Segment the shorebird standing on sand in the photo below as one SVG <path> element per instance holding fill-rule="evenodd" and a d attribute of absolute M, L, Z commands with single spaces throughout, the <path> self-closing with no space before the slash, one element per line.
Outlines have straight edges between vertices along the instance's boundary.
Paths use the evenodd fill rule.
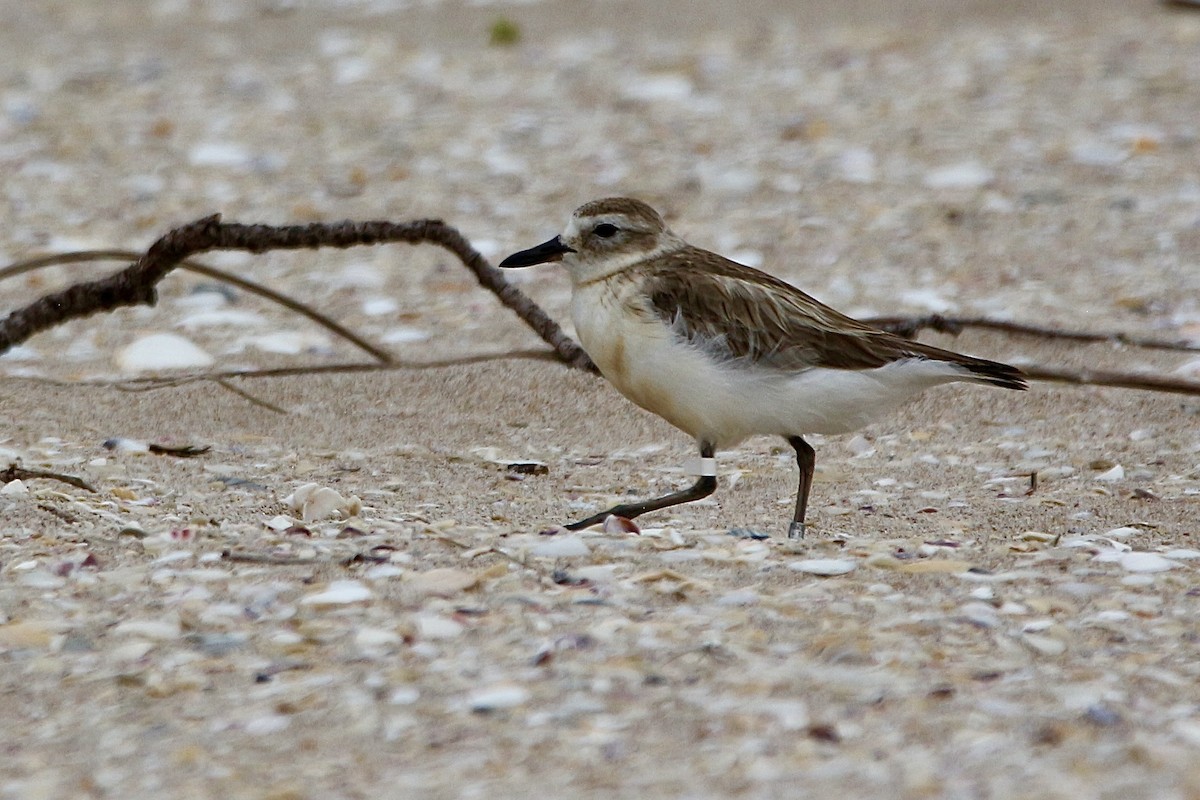
<path fill-rule="evenodd" d="M 604 521 L 610 514 L 630 519 L 645 513 L 706 497 L 717 488 L 715 452 L 757 434 L 781 435 L 794 447 L 800 472 L 796 503 L 788 537 L 802 538 L 816 455 L 803 435 L 849 433 L 929 387 L 959 380 L 1024 390 L 1025 376 L 1015 367 L 948 351 L 875 329 L 827 307 L 781 279 L 688 244 L 666 226 L 661 216 L 645 203 L 625 197 L 592 201 L 575 210 L 564 233 L 542 244 L 507 257 L 499 267 L 514 268 L 561 260 L 572 281 L 572 315 L 581 345 L 604 375 L 624 396 L 696 438 L 700 451 L 696 483 L 687 489 L 637 503 L 621 504 L 565 527 L 576 531 Z"/>

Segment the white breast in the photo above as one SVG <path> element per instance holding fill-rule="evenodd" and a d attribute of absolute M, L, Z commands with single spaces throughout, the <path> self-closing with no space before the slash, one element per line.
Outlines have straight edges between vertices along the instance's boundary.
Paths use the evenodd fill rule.
<path fill-rule="evenodd" d="M 800 372 L 783 372 L 742 363 L 717 361 L 704 351 L 683 341 L 653 314 L 635 312 L 631 306 L 637 300 L 631 285 L 609 280 L 577 288 L 573 296 L 572 314 L 581 344 L 603 374 L 624 396 L 698 439 L 710 442 L 719 448 L 729 447 L 754 434 L 789 436 L 813 433 L 842 433 L 858 429 L 928 387 L 969 377 L 947 363 L 915 359 L 897 362 L 878 369 L 856 371 L 816 368 Z"/>

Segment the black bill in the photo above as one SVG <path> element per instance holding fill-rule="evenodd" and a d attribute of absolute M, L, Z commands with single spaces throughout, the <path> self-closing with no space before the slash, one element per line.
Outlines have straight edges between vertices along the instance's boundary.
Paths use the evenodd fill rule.
<path fill-rule="evenodd" d="M 564 243 L 559 235 L 549 240 L 532 248 L 510 255 L 498 265 L 502 268 L 526 267 L 549 262 L 559 261 L 565 253 L 576 251 Z"/>

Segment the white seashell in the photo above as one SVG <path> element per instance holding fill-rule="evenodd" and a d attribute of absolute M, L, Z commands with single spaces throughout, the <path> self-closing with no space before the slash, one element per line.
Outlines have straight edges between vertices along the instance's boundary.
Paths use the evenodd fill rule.
<path fill-rule="evenodd" d="M 402 637 L 394 631 L 382 628 L 368 628 L 360 628 L 355 634 L 354 643 L 359 651 L 370 654 L 386 653 L 395 649 L 403 642 Z"/>
<path fill-rule="evenodd" d="M 590 553 L 590 547 L 580 537 L 572 535 L 563 536 L 545 537 L 545 539 L 532 547 L 530 552 L 534 557 L 557 558 L 583 556 Z"/>
<path fill-rule="evenodd" d="M 284 331 L 275 332 L 247 338 L 245 343 L 254 348 L 263 352 L 286 355 L 296 355 L 307 352 L 320 352 L 329 351 L 331 344 L 329 337 L 315 332 Z"/>
<path fill-rule="evenodd" d="M 422 595 L 442 597 L 449 597 L 471 588 L 478 583 L 478 577 L 470 572 L 451 568 L 436 568 L 425 572 L 413 574 L 406 582 L 406 586 Z"/>
<path fill-rule="evenodd" d="M 299 487 L 291 494 L 282 500 L 292 512 L 299 515 L 305 522 L 324 519 L 337 515 L 349 518 L 357 515 L 361 510 L 361 500 L 353 494 L 347 499 L 331 488 L 309 483 Z M 267 525 L 274 528 L 273 524 L 278 518 Z"/>
<path fill-rule="evenodd" d="M 571 572 L 572 576 L 578 579 L 585 580 L 595 583 L 607 583 L 611 582 L 615 579 L 616 565 L 608 564 L 601 565 L 589 565 L 572 568 Z"/>
<path fill-rule="evenodd" d="M 371 599 L 372 593 L 366 585 L 354 580 L 334 580 L 325 590 L 307 596 L 301 599 L 301 605 L 318 606 L 329 606 L 344 605 L 365 602 Z"/>
<path fill-rule="evenodd" d="M 388 344 L 398 344 L 420 342 L 428 340 L 431 336 L 428 332 L 423 330 L 409 327 L 397 327 L 389 330 L 380 337 L 382 342 Z"/>
<path fill-rule="evenodd" d="M 127 620 L 116 625 L 112 632 L 116 635 L 128 635 L 155 641 L 165 641 L 174 639 L 180 635 L 181 627 L 178 620 Z"/>
<path fill-rule="evenodd" d="M 931 188 L 978 188 L 990 184 L 994 179 L 994 173 L 978 162 L 974 161 L 968 161 L 935 169 L 927 173 L 923 180 L 925 186 Z"/>
<path fill-rule="evenodd" d="M 1075 163 L 1087 166 L 1094 166 L 1105 167 L 1114 166 L 1125 161 L 1129 154 L 1127 149 L 1100 141 L 1092 140 L 1078 142 L 1070 149 L 1070 156 Z"/>
<path fill-rule="evenodd" d="M 118 352 L 115 359 L 118 366 L 124 373 L 136 373 L 146 371 L 176 369 L 197 369 L 211 366 L 214 362 L 213 357 L 189 340 L 174 333 L 158 333 L 139 338 Z"/>
<path fill-rule="evenodd" d="M 678 74 L 662 74 L 660 75 L 639 75 L 636 80 L 624 82 L 622 88 L 622 92 L 627 98 L 646 102 L 675 101 L 687 100 L 693 93 L 693 86 L 691 81 L 688 77 Z"/>
<path fill-rule="evenodd" d="M 214 309 L 199 311 L 188 315 L 177 322 L 175 326 L 187 329 L 192 329 L 204 327 L 250 327 L 265 324 L 265 317 L 254 311 L 235 309 Z"/>
<path fill-rule="evenodd" d="M 861 435 L 854 435 L 847 443 L 848 449 L 853 453 L 855 458 L 869 458 L 875 454 L 875 449 L 871 442 Z"/>
<path fill-rule="evenodd" d="M 844 559 L 806 559 L 788 563 L 788 568 L 798 572 L 823 576 L 833 576 L 846 574 L 854 570 L 857 565 L 855 561 Z"/>
<path fill-rule="evenodd" d="M 1107 537 L 1118 539 L 1124 539 L 1136 534 L 1139 532 L 1137 528 L 1123 526 L 1106 531 L 1103 535 Z"/>
<path fill-rule="evenodd" d="M 247 166 L 251 161 L 253 157 L 250 151 L 244 146 L 228 142 L 209 142 L 196 145 L 189 152 L 188 157 L 191 164 L 197 166 L 239 167 Z"/>
<path fill-rule="evenodd" d="M 849 183 L 864 184 L 873 183 L 876 179 L 876 159 L 873 153 L 868 149 L 854 147 L 842 152 L 838 160 L 838 168 L 841 178 Z"/>
<path fill-rule="evenodd" d="M 435 614 L 420 614 L 415 617 L 416 627 L 418 638 L 425 639 L 450 639 L 461 635 L 464 630 L 464 626 L 453 619 Z"/>
<path fill-rule="evenodd" d="M 275 531 L 282 531 L 290 528 L 294 524 L 292 518 L 285 515 L 278 515 L 265 522 L 266 527 Z"/>
<path fill-rule="evenodd" d="M 522 686 L 511 684 L 499 684 L 475 690 L 469 697 L 468 704 L 471 710 L 477 712 L 484 712 L 512 708 L 522 705 L 530 699 L 530 692 Z"/>
<path fill-rule="evenodd" d="M 322 487 L 311 493 L 304 503 L 302 511 L 302 516 L 305 521 L 324 519 L 335 515 L 345 504 L 345 499 L 336 491 L 327 487 Z"/>
<path fill-rule="evenodd" d="M 293 493 L 284 498 L 284 502 L 292 512 L 300 513 L 311 494 L 321 487 L 315 483 L 308 483 L 302 485 L 293 491 Z M 290 526 L 290 521 L 286 527 Z"/>
<path fill-rule="evenodd" d="M 418 701 L 420 697 L 420 690 L 415 686 L 403 686 L 395 689 L 389 697 L 388 702 L 392 705 L 410 705 Z"/>
<path fill-rule="evenodd" d="M 1144 552 L 1124 552 L 1117 560 L 1121 567 L 1130 572 L 1141 573 L 1155 573 L 1169 570 L 1181 566 L 1176 562 L 1156 553 Z"/>
<path fill-rule="evenodd" d="M 387 297 L 374 297 L 364 301 L 362 305 L 362 312 L 368 316 L 378 316 L 392 314 L 398 310 L 399 304 L 395 299 Z"/>
<path fill-rule="evenodd" d="M 279 733 L 287 729 L 291 723 L 291 718 L 282 714 L 267 714 L 248 720 L 243 727 L 245 732 L 250 735 L 263 736 Z"/>

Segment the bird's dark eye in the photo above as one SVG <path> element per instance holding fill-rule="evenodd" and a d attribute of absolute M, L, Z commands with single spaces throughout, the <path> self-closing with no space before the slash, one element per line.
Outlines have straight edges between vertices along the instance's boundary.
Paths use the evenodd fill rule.
<path fill-rule="evenodd" d="M 618 229 L 615 225 L 607 223 L 602 223 L 594 226 L 593 233 L 602 238 L 610 238 L 617 233 Z"/>

